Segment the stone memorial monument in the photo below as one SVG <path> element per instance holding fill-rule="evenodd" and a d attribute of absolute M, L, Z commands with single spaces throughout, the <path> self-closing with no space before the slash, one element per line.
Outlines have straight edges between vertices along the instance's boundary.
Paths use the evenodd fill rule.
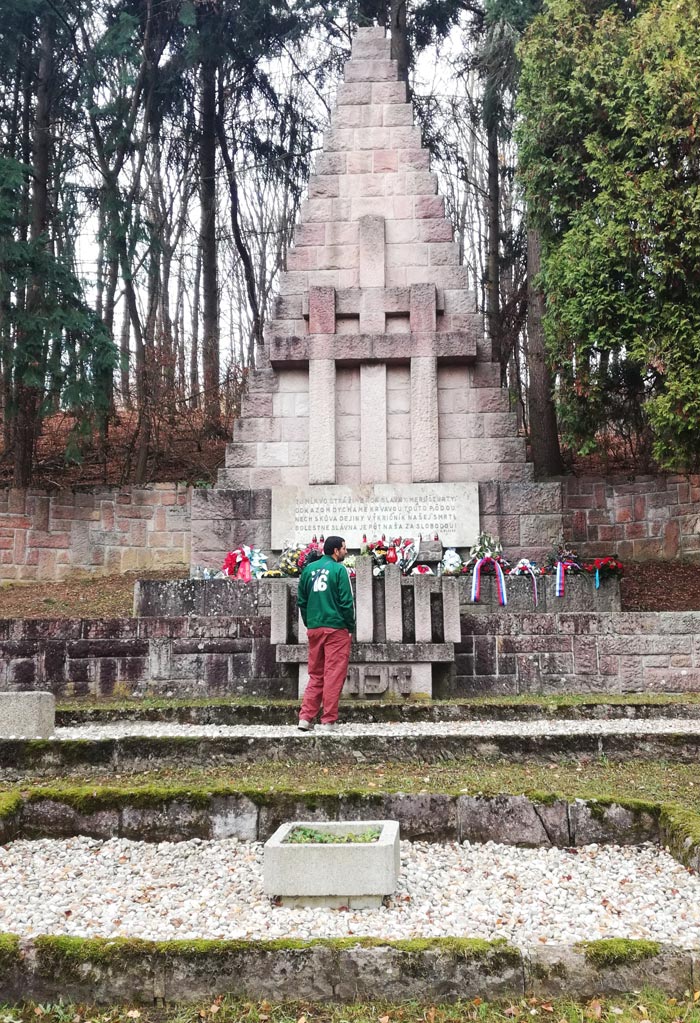
<path fill-rule="evenodd" d="M 339 532 L 357 549 L 363 535 L 439 535 L 446 545 L 470 546 L 482 526 L 500 534 L 513 553 L 546 547 L 558 524 L 553 520 L 544 536 L 523 536 L 519 512 L 546 513 L 547 494 L 529 483 L 533 475 L 517 425 L 475 303 L 429 159 L 383 28 L 358 29 L 332 120 L 302 208 L 257 369 L 250 374 L 242 409 L 215 490 L 194 492 L 192 564 L 219 568 L 227 551 L 242 543 L 278 551 L 288 542 L 308 542 L 313 534 Z"/>

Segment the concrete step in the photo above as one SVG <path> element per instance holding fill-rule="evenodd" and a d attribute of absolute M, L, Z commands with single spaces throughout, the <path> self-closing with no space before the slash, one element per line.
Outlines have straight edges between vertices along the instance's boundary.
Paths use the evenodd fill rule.
<path fill-rule="evenodd" d="M 341 704 L 343 721 L 354 724 L 394 721 L 410 723 L 486 720 L 497 721 L 526 720 L 610 720 L 623 719 L 644 720 L 662 718 L 700 719 L 700 700 L 679 696 L 656 701 L 636 696 L 564 701 L 556 703 L 534 699 L 528 702 L 471 700 L 463 701 L 346 701 Z M 129 721 L 211 725 L 295 725 L 298 718 L 298 700 L 250 701 L 225 700 L 208 702 L 164 701 L 155 703 L 133 702 L 126 704 L 73 704 L 57 707 L 56 724 L 61 727 Z"/>
<path fill-rule="evenodd" d="M 664 719 L 644 722 L 515 722 L 499 723 L 471 722 L 412 725 L 400 724 L 344 725 L 336 733 L 300 733 L 292 726 L 208 726 L 191 726 L 165 726 L 111 725 L 58 730 L 53 740 L 0 740 L 0 781 L 18 781 L 24 778 L 108 771 L 126 773 L 160 768 L 217 767 L 273 760 L 313 764 L 341 764 L 403 762 L 435 763 L 476 758 L 538 763 L 606 758 L 617 762 L 632 759 L 668 760 L 685 763 L 696 762 L 700 751 L 700 720 Z M 132 734 L 150 729 L 158 729 L 162 734 Z"/>

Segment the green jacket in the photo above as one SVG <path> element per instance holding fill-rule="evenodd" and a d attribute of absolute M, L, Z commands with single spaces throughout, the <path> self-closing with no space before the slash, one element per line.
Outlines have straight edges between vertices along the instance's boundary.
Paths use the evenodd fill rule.
<path fill-rule="evenodd" d="M 348 572 L 341 562 L 336 562 L 329 554 L 309 564 L 302 570 L 298 590 L 297 600 L 302 619 L 307 628 L 319 628 L 346 629 L 351 632 L 355 629 L 355 616 L 354 601 Z"/>

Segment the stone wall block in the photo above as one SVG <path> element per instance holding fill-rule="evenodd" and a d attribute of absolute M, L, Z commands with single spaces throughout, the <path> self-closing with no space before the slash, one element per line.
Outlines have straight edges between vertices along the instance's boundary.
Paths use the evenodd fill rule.
<path fill-rule="evenodd" d="M 310 424 L 309 441 L 309 483 L 336 483 L 336 441 L 335 384 L 336 376 L 334 360 L 313 360 L 309 366 L 309 420 Z M 323 423 L 323 429 L 318 427 Z"/>
<path fill-rule="evenodd" d="M 607 805 L 577 800 L 569 809 L 572 845 L 604 844 L 637 845 L 647 842 L 659 842 L 659 823 L 656 817 L 646 812 L 628 809 L 617 804 Z"/>
<path fill-rule="evenodd" d="M 396 62 L 388 59 L 359 59 L 354 55 L 345 66 L 344 79 L 346 83 L 363 82 L 379 83 L 384 82 L 395 82 L 398 78 L 398 66 Z"/>
<path fill-rule="evenodd" d="M 385 221 L 383 216 L 368 215 L 360 217 L 360 287 L 365 288 L 383 288 L 385 284 L 385 268 L 386 264 L 385 245 Z M 361 331 L 368 329 L 361 326 Z"/>
<path fill-rule="evenodd" d="M 495 797 L 459 796 L 457 802 L 459 841 L 482 842 L 490 841 L 511 845 L 534 847 L 544 846 L 565 847 L 571 843 L 566 802 L 559 799 L 550 804 L 535 803 L 525 796 L 500 795 Z"/>
<path fill-rule="evenodd" d="M 387 477 L 387 378 L 386 364 L 381 363 L 363 364 L 360 368 L 361 414 L 361 482 L 366 483 L 384 483 Z"/>
<path fill-rule="evenodd" d="M 371 102 L 374 104 L 405 104 L 407 101 L 407 84 L 403 81 L 388 81 L 384 82 L 375 82 L 370 85 L 371 93 Z M 380 146 L 376 148 L 384 148 Z"/>
<path fill-rule="evenodd" d="M 416 357 L 411 359 L 411 436 L 412 474 L 413 482 L 433 482 L 438 479 L 440 470 L 439 462 L 437 393 L 437 363 L 434 357 Z"/>
<path fill-rule="evenodd" d="M 368 104 L 372 102 L 373 85 L 368 82 L 341 82 L 338 87 L 336 101 L 338 106 L 362 104 Z"/>
<path fill-rule="evenodd" d="M 434 284 L 417 284 L 410 287 L 410 327 L 412 332 L 429 331 L 435 332 L 436 328 L 437 306 L 437 292 Z"/>
<path fill-rule="evenodd" d="M 525 964 L 525 985 L 527 991 L 540 998 L 564 997 L 584 1000 L 605 996 L 614 996 L 640 990 L 647 986 L 659 987 L 670 996 L 681 997 L 691 985 L 691 954 L 671 947 L 662 946 L 659 954 L 636 960 L 632 959 L 615 966 L 599 966 L 587 959 L 584 950 L 573 946 L 545 946 L 529 948 Z"/>
<path fill-rule="evenodd" d="M 334 334 L 336 327 L 336 295 L 335 288 L 329 287 L 321 287 L 311 286 L 309 290 L 309 334 Z"/>

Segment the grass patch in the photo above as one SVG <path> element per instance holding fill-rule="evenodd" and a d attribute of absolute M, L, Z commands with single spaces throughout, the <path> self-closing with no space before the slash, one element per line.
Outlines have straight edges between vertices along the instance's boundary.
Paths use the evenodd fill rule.
<path fill-rule="evenodd" d="M 525 695 L 506 697 L 476 697 L 472 698 L 430 701 L 430 706 L 472 706 L 482 708 L 516 707 L 529 706 L 545 709 L 611 706 L 664 706 L 677 704 L 700 705 L 700 693 L 678 694 L 647 694 L 635 693 L 594 696 L 585 694 L 535 696 Z M 62 700 L 57 703 L 57 711 L 112 711 L 184 709 L 202 707 L 244 707 L 257 706 L 269 708 L 299 708 L 299 699 L 270 699 L 254 697 L 194 698 L 169 699 L 157 697 L 146 697 L 138 699 L 98 699 L 84 698 L 73 700 Z M 404 699 L 384 700 L 378 701 L 353 701 L 351 706 L 371 710 L 387 706 L 393 707 L 406 704 Z"/>
<path fill-rule="evenodd" d="M 342 765 L 318 767 L 307 778 L 299 773 L 299 764 L 280 762 L 237 763 L 227 768 L 162 768 L 146 772 L 123 774 L 99 768 L 87 775 L 75 769 L 66 782 L 28 777 L 20 785 L 0 787 L 0 798 L 31 789 L 31 798 L 64 798 L 72 792 L 76 807 L 106 807 L 126 791 L 136 799 L 172 798 L 236 792 L 257 797 L 258 803 L 284 795 L 307 802 L 341 794 L 365 798 L 384 793 L 497 795 L 501 793 L 524 794 L 544 802 L 556 798 L 597 800 L 602 803 L 618 802 L 649 811 L 655 804 L 673 804 L 680 809 L 700 813 L 700 784 L 696 765 L 657 761 L 612 762 L 605 759 L 540 764 L 468 759 L 427 765 L 422 762 Z"/>
<path fill-rule="evenodd" d="M 345 1005 L 317 1004 L 308 1001 L 278 1002 L 224 998 L 220 997 L 193 1005 L 172 1005 L 165 1008 L 120 1006 L 86 1006 L 63 1002 L 1 1007 L 3 1023 L 66 1023 L 120 1023 L 128 1018 L 130 1023 L 200 1023 L 205 1019 L 220 1023 L 297 1023 L 302 1018 L 308 1023 L 444 1023 L 536 1023 L 537 1019 L 565 1023 L 624 1023 L 700 1023 L 700 1004 L 691 997 L 676 1000 L 650 988 L 634 995 L 595 999 L 587 1003 L 578 1003 L 566 998 L 551 1000 L 532 997 L 505 1001 L 484 1002 L 480 997 L 448 1005 L 416 1003 L 362 1002 Z"/>

